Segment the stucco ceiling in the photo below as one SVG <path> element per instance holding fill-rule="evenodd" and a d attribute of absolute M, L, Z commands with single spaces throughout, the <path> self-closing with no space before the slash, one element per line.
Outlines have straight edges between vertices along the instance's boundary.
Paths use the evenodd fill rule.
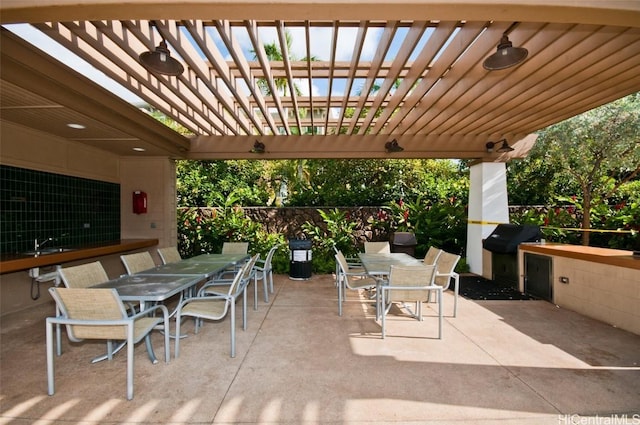
<path fill-rule="evenodd" d="M 0 109 L 3 125 L 16 124 L 123 155 L 160 155 L 199 159 L 260 158 L 474 158 L 493 160 L 499 154 L 486 152 L 486 142 L 505 139 L 518 149 L 511 156 L 524 155 L 536 130 L 640 90 L 640 2 L 634 1 L 447 1 L 226 1 L 173 1 L 131 0 L 125 3 L 105 0 L 3 0 L 0 6 L 1 34 Z M 190 134 L 182 136 L 85 76 L 79 66 L 59 63 L 60 51 L 22 40 L 14 24 L 31 23 L 29 31 L 59 43 L 142 101 L 181 124 Z M 149 73 L 138 61 L 138 54 L 156 47 L 164 38 L 171 52 L 186 68 L 179 78 Z M 525 63 L 500 71 L 485 71 L 481 62 L 493 52 L 505 32 L 512 43 L 530 51 Z M 282 61 L 272 61 L 260 52 L 273 40 L 285 54 Z M 395 139 L 404 151 L 386 153 L 384 143 Z M 266 145 L 265 154 L 250 152 L 256 140 Z M 84 124 L 83 130 L 68 128 L 67 123 Z M 258 81 L 266 81 L 269 91 L 260 90 Z M 133 152 L 134 146 L 147 149 L 142 153 Z M 289 47 L 285 41 L 288 33 L 293 39 Z M 284 91 L 275 85 L 285 80 Z"/>

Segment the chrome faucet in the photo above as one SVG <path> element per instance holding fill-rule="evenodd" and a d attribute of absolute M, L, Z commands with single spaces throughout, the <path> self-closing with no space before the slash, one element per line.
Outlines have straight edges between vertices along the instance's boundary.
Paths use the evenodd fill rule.
<path fill-rule="evenodd" d="M 54 240 L 55 239 L 50 237 L 40 242 L 39 242 L 37 238 L 35 239 L 34 244 L 34 251 L 38 252 L 42 246 L 49 242 Z"/>

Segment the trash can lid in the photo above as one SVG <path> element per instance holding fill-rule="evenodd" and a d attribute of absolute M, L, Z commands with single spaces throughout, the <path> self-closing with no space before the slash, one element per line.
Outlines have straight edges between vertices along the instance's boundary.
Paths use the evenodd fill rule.
<path fill-rule="evenodd" d="M 311 249 L 312 245 L 312 241 L 311 240 L 303 239 L 290 239 L 289 242 L 289 248 L 292 250 L 306 250 Z"/>

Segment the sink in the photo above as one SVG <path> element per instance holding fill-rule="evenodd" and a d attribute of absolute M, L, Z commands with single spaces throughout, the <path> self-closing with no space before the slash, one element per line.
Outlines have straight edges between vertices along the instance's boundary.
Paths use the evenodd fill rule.
<path fill-rule="evenodd" d="M 46 255 L 71 251 L 75 250 L 72 248 L 56 248 L 52 247 L 50 248 L 43 248 L 37 251 L 27 251 L 22 253 L 22 255 L 29 256 L 33 256 L 37 257 L 42 255 Z"/>

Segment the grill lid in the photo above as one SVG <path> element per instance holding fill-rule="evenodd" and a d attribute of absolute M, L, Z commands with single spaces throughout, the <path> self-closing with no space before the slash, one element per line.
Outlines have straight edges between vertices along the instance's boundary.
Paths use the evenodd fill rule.
<path fill-rule="evenodd" d="M 496 253 L 516 253 L 519 244 L 525 242 L 536 242 L 541 240 L 542 236 L 539 226 L 531 225 L 499 224 L 496 228 L 483 242 L 484 249 Z"/>

